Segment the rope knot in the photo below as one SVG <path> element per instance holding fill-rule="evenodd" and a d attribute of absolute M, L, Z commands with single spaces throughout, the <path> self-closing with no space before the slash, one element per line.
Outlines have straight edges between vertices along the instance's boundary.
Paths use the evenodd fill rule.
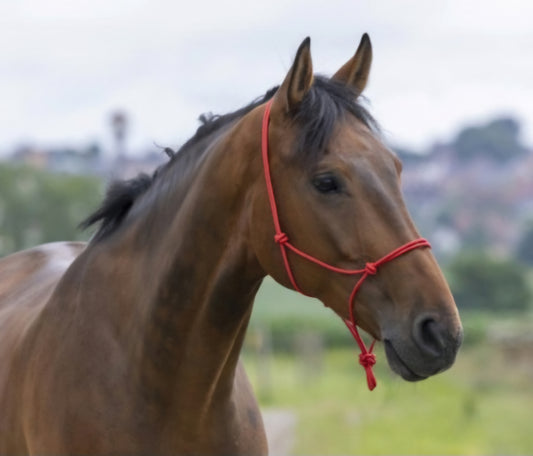
<path fill-rule="evenodd" d="M 376 357 L 374 353 L 370 353 L 369 352 L 365 353 L 361 353 L 359 356 L 359 363 L 366 369 L 370 368 L 376 364 Z"/>
<path fill-rule="evenodd" d="M 282 245 L 287 243 L 289 242 L 289 238 L 288 237 L 285 233 L 281 232 L 276 234 L 275 234 L 274 238 L 275 242 Z"/>
<path fill-rule="evenodd" d="M 373 275 L 377 274 L 377 267 L 375 263 L 369 263 L 366 263 L 364 271 L 369 275 Z"/>

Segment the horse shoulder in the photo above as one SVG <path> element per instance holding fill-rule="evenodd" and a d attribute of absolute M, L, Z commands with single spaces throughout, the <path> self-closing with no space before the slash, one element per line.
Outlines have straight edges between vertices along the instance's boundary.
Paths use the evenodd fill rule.
<path fill-rule="evenodd" d="M 242 362 L 239 362 L 237 366 L 234 384 L 236 395 L 237 404 L 236 408 L 239 414 L 239 423 L 241 439 L 243 440 L 240 444 L 241 448 L 247 449 L 255 454 L 268 454 L 267 442 L 264 425 L 260 410 L 250 382 Z"/>
<path fill-rule="evenodd" d="M 26 341 L 29 330 L 46 304 L 60 278 L 72 262 L 85 247 L 83 243 L 50 243 L 10 255 L 0 260 L 0 363 L 3 367 L 0 371 L 0 408 L 3 412 L 0 416 L 0 454 L 12 452 L 21 453 L 25 451 L 20 423 L 20 396 L 25 377 L 25 355 L 21 353 L 22 347 L 27 346 Z"/>

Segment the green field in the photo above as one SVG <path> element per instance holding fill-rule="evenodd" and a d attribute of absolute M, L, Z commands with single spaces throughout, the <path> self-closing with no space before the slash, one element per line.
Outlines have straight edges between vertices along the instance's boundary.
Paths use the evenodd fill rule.
<path fill-rule="evenodd" d="M 318 321 L 323 320 L 326 334 L 338 326 L 338 332 L 344 334 L 341 322 L 318 303 L 298 296 L 267 282 L 258 299 L 245 354 L 245 363 L 262 406 L 289 409 L 295 413 L 298 419 L 295 452 L 302 455 L 348 455 L 355 454 L 378 455 L 497 455 L 533 455 L 533 354 L 514 356 L 486 336 L 489 327 L 500 327 L 494 317 L 465 316 L 466 329 L 471 328 L 475 336 L 461 351 L 454 367 L 447 372 L 420 383 L 407 383 L 390 372 L 383 353 L 378 349 L 378 364 L 375 369 L 379 384 L 372 393 L 367 390 L 363 371 L 357 363 L 357 349 L 336 344 L 336 348 L 326 349 L 314 359 L 288 349 L 290 344 L 281 344 L 286 349 L 266 355 L 256 352 L 255 335 L 258 329 L 280 324 L 278 319 L 290 322 L 295 337 L 303 331 L 320 330 Z M 279 329 L 270 337 L 289 337 Z M 531 317 L 525 316 L 519 320 L 530 327 Z M 514 318 L 508 318 L 501 326 L 509 326 Z"/>

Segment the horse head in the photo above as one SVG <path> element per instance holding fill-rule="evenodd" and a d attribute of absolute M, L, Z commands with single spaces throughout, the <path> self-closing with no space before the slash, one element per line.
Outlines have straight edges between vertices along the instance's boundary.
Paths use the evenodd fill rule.
<path fill-rule="evenodd" d="M 276 208 L 283 231 L 272 225 L 272 213 L 263 180 L 254 194 L 252 217 L 252 244 L 262 268 L 282 285 L 301 291 L 320 300 L 344 320 L 349 320 L 352 307 L 356 323 L 375 338 L 384 341 L 388 361 L 392 369 L 408 381 L 420 380 L 446 369 L 453 363 L 462 338 L 462 329 L 455 302 L 439 267 L 429 248 L 418 248 L 381 266 L 378 275 L 372 263 L 420 236 L 409 214 L 401 192 L 401 164 L 398 158 L 382 141 L 375 123 L 359 100 L 368 80 L 372 58 L 371 41 L 365 33 L 354 56 L 330 78 L 314 76 L 309 39 L 304 40 L 287 75 L 271 101 L 267 135 L 269 176 L 276 196 Z M 351 304 L 351 297 L 357 279 L 353 276 L 326 269 L 304 255 L 343 271 L 360 271 L 368 277 Z M 288 252 L 285 264 L 277 244 L 287 244 L 289 243 L 305 255 Z"/>

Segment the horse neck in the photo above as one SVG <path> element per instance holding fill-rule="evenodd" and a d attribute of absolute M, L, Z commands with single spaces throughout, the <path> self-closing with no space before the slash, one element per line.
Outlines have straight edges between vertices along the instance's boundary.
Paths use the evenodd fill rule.
<path fill-rule="evenodd" d="M 130 354 L 133 372 L 138 374 L 140 384 L 155 398 L 163 396 L 167 404 L 180 408 L 189 404 L 196 409 L 208 408 L 218 395 L 230 395 L 240 350 L 251 313 L 253 300 L 264 274 L 248 244 L 247 189 L 260 176 L 259 137 L 256 142 L 246 134 L 232 135 L 230 131 L 217 139 L 215 146 L 204 155 L 185 195 L 169 191 L 143 216 L 135 217 L 131 226 L 109 239 L 93 246 L 96 272 L 111 286 L 105 301 L 114 303 L 115 332 Z M 257 143 L 256 150 L 250 151 L 251 143 Z M 255 159 L 245 156 L 258 153 Z M 182 203 L 175 209 L 178 199 Z"/>

